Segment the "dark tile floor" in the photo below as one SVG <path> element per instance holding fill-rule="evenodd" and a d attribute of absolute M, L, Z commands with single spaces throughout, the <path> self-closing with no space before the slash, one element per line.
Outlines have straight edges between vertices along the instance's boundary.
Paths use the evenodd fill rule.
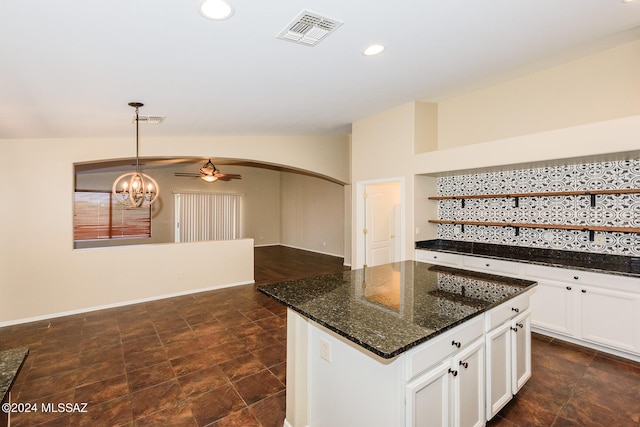
<path fill-rule="evenodd" d="M 285 410 L 285 308 L 256 291 L 254 285 L 242 286 L 8 327 L 0 328 L 0 349 L 29 345 L 31 352 L 14 386 L 14 400 L 18 402 L 69 403 L 88 402 L 87 413 L 23 413 L 11 417 L 13 426 L 275 426 L 282 426 Z M 489 425 L 494 426 L 604 426 L 609 427 L 640 426 L 640 364 L 610 357 L 596 351 L 535 335 L 533 341 L 533 376 L 517 396 Z M 344 270 L 341 259 L 280 247 L 256 248 L 256 281 L 258 285 L 295 277 Z"/>
<path fill-rule="evenodd" d="M 568 426 L 640 427 L 640 364 L 627 359 L 623 359 L 587 348 L 537 334 L 532 335 L 532 376 L 515 397 L 488 425 L 504 427 L 545 426 L 563 427 Z"/>

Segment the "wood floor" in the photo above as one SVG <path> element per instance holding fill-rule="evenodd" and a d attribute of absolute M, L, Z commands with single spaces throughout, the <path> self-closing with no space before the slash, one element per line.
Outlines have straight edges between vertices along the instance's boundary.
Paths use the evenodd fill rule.
<path fill-rule="evenodd" d="M 87 413 L 25 413 L 12 415 L 12 426 L 243 426 L 282 427 L 285 410 L 285 308 L 248 285 L 20 325 L 0 329 L 0 349 L 29 345 L 31 353 L 14 387 L 14 401 L 36 403 L 88 403 Z M 533 376 L 518 395 L 489 425 L 494 426 L 602 426 L 611 427 L 640 426 L 640 365 L 611 357 L 585 348 L 533 335 Z M 255 250 L 257 285 L 293 278 L 344 270 L 341 259 L 282 247 L 266 247 Z"/>

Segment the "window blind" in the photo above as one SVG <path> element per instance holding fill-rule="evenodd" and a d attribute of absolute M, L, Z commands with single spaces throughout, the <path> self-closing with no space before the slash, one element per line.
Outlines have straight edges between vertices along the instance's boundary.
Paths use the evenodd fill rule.
<path fill-rule="evenodd" d="M 223 193 L 174 193 L 175 205 L 175 242 L 186 242 L 216 240 L 228 240 L 240 238 L 240 208 L 241 194 Z"/>

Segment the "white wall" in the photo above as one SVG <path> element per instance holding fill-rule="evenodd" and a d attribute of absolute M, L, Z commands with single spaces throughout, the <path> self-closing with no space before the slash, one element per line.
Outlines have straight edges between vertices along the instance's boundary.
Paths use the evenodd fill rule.
<path fill-rule="evenodd" d="M 304 175 L 283 172 L 281 176 L 281 242 L 285 245 L 314 251 L 331 255 L 343 256 L 344 246 L 345 201 L 344 194 L 344 186 L 330 181 Z"/>
<path fill-rule="evenodd" d="M 414 125 L 416 121 L 416 103 L 408 103 L 379 114 L 354 122 L 352 129 L 352 181 L 354 189 L 352 199 L 352 206 L 358 207 L 361 186 L 362 182 L 392 179 L 403 180 L 404 190 L 405 214 L 403 219 L 404 231 L 404 244 L 402 250 L 405 257 L 413 252 L 414 244 L 413 228 L 414 220 L 413 211 L 414 193 L 412 164 L 414 155 L 415 136 Z M 363 213 L 356 208 L 352 213 L 352 265 L 357 268 L 362 260 L 356 255 L 362 252 L 362 231 L 358 226 L 358 216 L 362 217 Z"/>
<path fill-rule="evenodd" d="M 239 283 L 250 283 L 253 279 L 253 240 L 175 244 L 144 245 L 83 250 L 73 250 L 72 217 L 74 178 L 74 163 L 131 157 L 133 143 L 132 139 L 88 138 L 84 139 L 28 139 L 0 141 L 0 183 L 4 184 L 6 197 L 0 207 L 0 325 L 143 299 L 192 291 L 205 287 L 212 288 Z M 183 139 L 170 138 L 146 138 L 141 141 L 141 157 L 204 157 L 213 156 L 249 159 L 287 165 L 347 182 L 349 176 L 348 157 L 348 136 L 286 136 Z M 199 279 L 213 270 L 212 282 L 204 284 Z M 132 256 L 139 260 L 144 268 L 125 262 Z"/>
<path fill-rule="evenodd" d="M 636 41 L 580 58 L 548 69 L 439 102 L 438 107 L 438 149 L 445 149 L 587 125 L 593 123 L 640 115 L 640 41 Z"/>

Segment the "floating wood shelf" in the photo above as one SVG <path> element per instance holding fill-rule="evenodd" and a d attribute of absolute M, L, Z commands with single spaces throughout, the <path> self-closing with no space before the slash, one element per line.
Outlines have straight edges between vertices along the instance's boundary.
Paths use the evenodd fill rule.
<path fill-rule="evenodd" d="M 640 233 L 640 228 L 628 227 L 595 226 L 587 225 L 548 224 L 532 223 L 517 223 L 495 222 L 469 221 L 439 220 L 429 220 L 427 222 L 439 224 L 462 225 L 505 227 L 511 227 L 516 229 L 516 236 L 518 233 L 518 228 L 533 228 L 554 229 L 569 230 L 588 231 L 590 234 L 590 240 L 593 240 L 593 232 L 611 232 L 634 233 Z"/>
<path fill-rule="evenodd" d="M 482 195 L 466 195 L 444 196 L 433 196 L 427 198 L 430 200 L 451 200 L 474 199 L 497 198 L 535 197 L 566 196 L 588 196 L 597 195 L 620 194 L 640 194 L 640 189 L 617 189 L 613 190 L 585 190 L 573 191 L 551 192 L 521 193 L 488 194 Z"/>
<path fill-rule="evenodd" d="M 589 232 L 589 239 L 593 242 L 595 232 L 610 232 L 633 233 L 640 233 L 640 228 L 628 227 L 597 226 L 585 225 L 553 224 L 527 223 L 486 222 L 478 221 L 436 220 L 427 220 L 431 223 L 460 225 L 464 228 L 465 225 L 501 227 L 511 227 L 515 229 L 515 234 L 519 235 L 519 228 L 534 228 L 553 229 L 585 231 Z M 596 195 L 640 194 L 640 189 L 608 189 L 606 190 L 586 190 L 554 192 L 516 193 L 473 195 L 441 196 L 432 196 L 427 198 L 430 200 L 461 200 L 461 208 L 465 208 L 465 199 L 509 198 L 513 198 L 516 201 L 514 207 L 519 207 L 519 198 L 530 197 L 571 196 L 590 196 L 592 208 L 596 206 Z"/>

